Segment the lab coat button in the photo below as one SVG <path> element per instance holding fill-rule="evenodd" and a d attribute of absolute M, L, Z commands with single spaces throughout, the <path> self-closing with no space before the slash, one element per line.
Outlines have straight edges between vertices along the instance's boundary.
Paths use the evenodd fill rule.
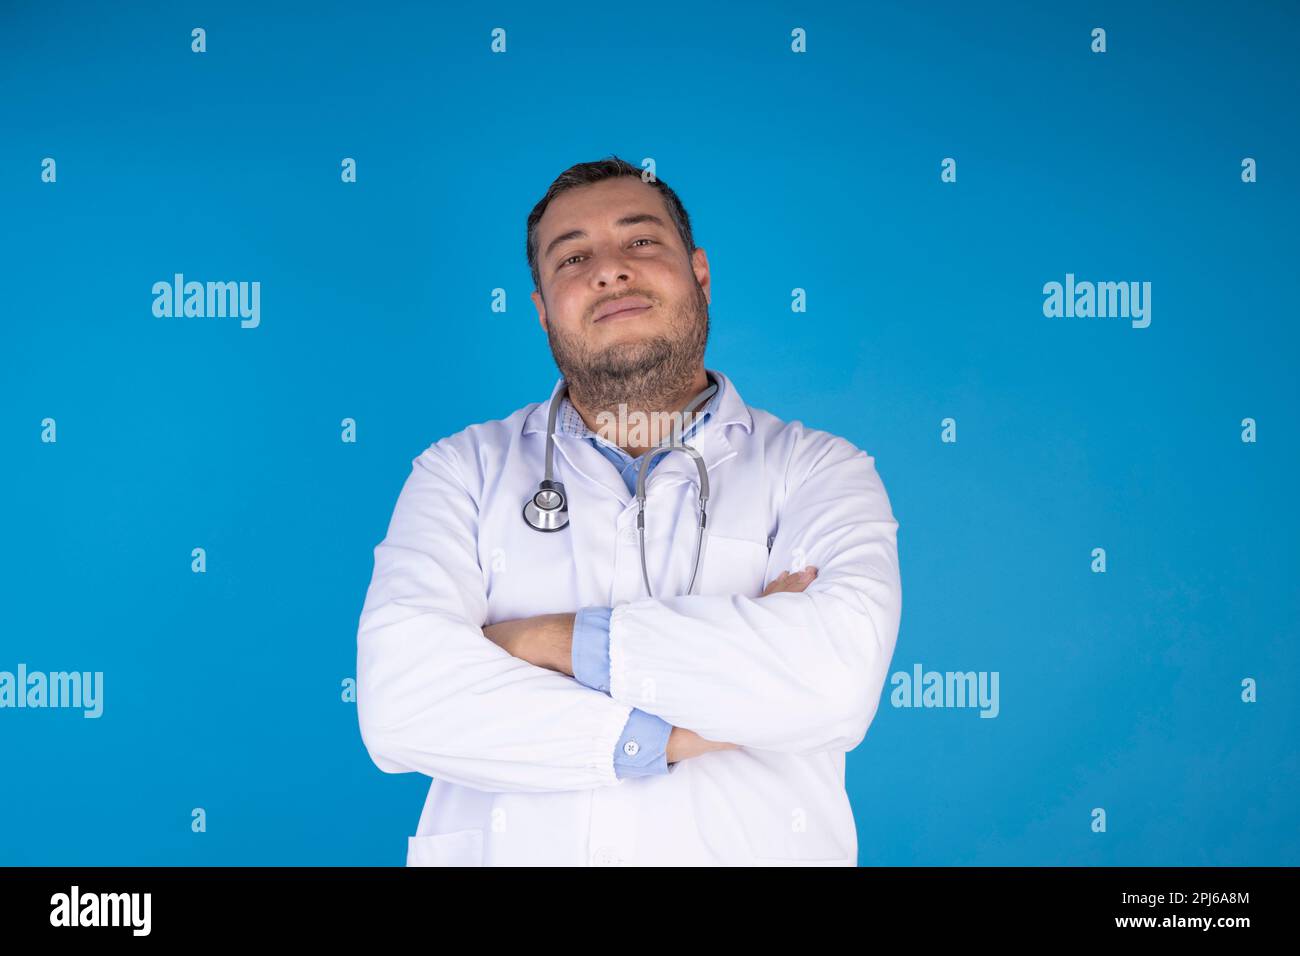
<path fill-rule="evenodd" d="M 639 751 L 639 744 L 634 740 L 629 740 L 624 746 L 624 752 L 629 756 L 635 756 Z"/>
<path fill-rule="evenodd" d="M 594 865 L 617 865 L 619 858 L 614 848 L 610 846 L 601 846 L 593 855 L 592 861 Z"/>
<path fill-rule="evenodd" d="M 624 540 L 627 544 L 636 545 L 639 540 L 638 531 L 634 528 L 629 528 L 624 530 L 623 535 Z"/>

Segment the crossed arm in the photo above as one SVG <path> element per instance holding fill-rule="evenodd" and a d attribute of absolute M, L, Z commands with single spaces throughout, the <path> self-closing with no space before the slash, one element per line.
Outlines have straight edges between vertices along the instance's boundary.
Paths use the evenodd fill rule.
<path fill-rule="evenodd" d="M 552 670 L 571 677 L 575 676 L 573 664 L 573 641 L 576 612 L 539 615 L 499 622 L 482 628 L 485 636 L 513 656 L 534 665 Z M 710 741 L 683 727 L 673 727 L 667 741 L 666 758 L 669 764 L 716 749 L 732 749 L 738 745 L 727 742 Z M 816 577 L 816 569 L 809 567 L 795 573 L 784 572 L 767 585 L 761 596 L 765 597 L 776 592 L 801 592 Z"/>

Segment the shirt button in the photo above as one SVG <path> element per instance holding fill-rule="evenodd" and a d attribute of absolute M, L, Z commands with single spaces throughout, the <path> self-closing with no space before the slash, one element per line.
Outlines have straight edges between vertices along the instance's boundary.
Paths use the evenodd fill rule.
<path fill-rule="evenodd" d="M 629 756 L 635 756 L 639 751 L 639 744 L 634 740 L 630 740 L 625 743 L 623 750 Z"/>

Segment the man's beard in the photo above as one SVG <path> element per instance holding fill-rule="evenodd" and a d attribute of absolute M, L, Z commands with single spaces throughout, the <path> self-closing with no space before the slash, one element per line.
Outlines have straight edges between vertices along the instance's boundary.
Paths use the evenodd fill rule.
<path fill-rule="evenodd" d="M 598 351 L 588 350 L 580 337 L 558 333 L 553 325 L 548 325 L 547 334 L 554 360 L 577 402 L 592 414 L 605 410 L 616 414 L 620 403 L 630 410 L 663 409 L 690 386 L 702 364 L 709 329 L 708 302 L 697 281 L 694 296 L 688 296 L 670 319 L 670 332 L 631 342 L 620 342 Z"/>

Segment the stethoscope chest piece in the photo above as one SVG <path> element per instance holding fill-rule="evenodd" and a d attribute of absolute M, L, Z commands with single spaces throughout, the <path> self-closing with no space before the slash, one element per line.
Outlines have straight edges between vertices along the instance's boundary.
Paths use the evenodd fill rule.
<path fill-rule="evenodd" d="M 558 531 L 566 527 L 569 521 L 567 497 L 562 482 L 550 480 L 544 480 L 539 483 L 539 489 L 526 503 L 523 510 L 524 519 L 530 526 L 539 531 L 550 532 Z"/>

